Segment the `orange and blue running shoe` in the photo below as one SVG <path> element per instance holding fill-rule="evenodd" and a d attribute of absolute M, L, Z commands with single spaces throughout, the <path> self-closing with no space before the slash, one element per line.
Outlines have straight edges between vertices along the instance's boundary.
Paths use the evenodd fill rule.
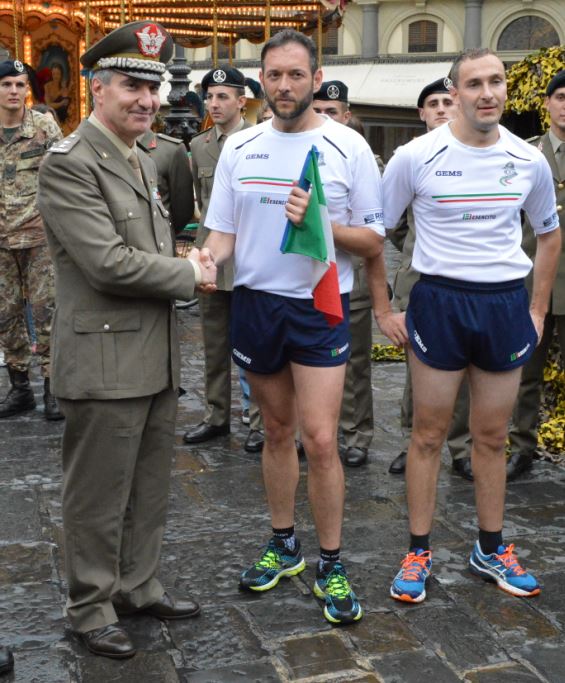
<path fill-rule="evenodd" d="M 279 581 L 281 577 L 296 575 L 305 569 L 306 565 L 301 551 L 300 542 L 296 538 L 296 547 L 291 551 L 285 546 L 284 541 L 276 537 L 272 537 L 259 560 L 248 569 L 243 572 L 240 577 L 240 588 L 257 591 L 265 591 L 275 587 Z"/>
<path fill-rule="evenodd" d="M 470 556 L 469 567 L 471 572 L 487 581 L 494 582 L 503 590 L 515 596 L 526 597 L 534 596 L 540 594 L 540 587 L 536 579 L 520 565 L 514 551 L 514 544 L 499 546 L 497 553 L 486 555 L 482 552 L 479 542 L 477 541 Z"/>
<path fill-rule="evenodd" d="M 391 586 L 390 594 L 394 599 L 406 602 L 418 603 L 423 601 L 426 596 L 425 584 L 431 573 L 432 561 L 431 551 L 425 551 L 422 549 L 414 549 L 408 553 L 402 562 L 401 567 L 394 580 Z"/>

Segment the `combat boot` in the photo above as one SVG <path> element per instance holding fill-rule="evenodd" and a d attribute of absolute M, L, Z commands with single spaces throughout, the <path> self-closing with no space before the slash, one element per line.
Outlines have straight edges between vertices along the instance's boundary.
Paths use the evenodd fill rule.
<path fill-rule="evenodd" d="M 29 379 L 27 371 L 19 371 L 7 365 L 11 386 L 6 398 L 0 404 L 0 418 L 3 418 L 22 413 L 35 408 L 36 404 L 33 392 L 30 386 Z"/>
<path fill-rule="evenodd" d="M 56 398 L 50 393 L 50 379 L 45 377 L 44 382 L 44 394 L 43 394 L 45 418 L 50 421 L 63 420 L 64 416 L 60 411 Z"/>

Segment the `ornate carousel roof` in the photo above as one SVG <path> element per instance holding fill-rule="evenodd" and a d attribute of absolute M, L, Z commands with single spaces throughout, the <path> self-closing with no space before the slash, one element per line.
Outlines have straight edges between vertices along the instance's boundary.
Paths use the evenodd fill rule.
<path fill-rule="evenodd" d="M 319 27 L 338 21 L 348 0 L 46 0 L 42 2 L 35 0 L 0 0 L 0 17 L 9 15 L 16 31 L 33 31 L 41 22 L 59 20 L 71 26 L 93 34 L 106 33 L 129 21 L 150 19 L 163 24 L 177 43 L 186 47 L 202 47 L 212 44 L 216 40 L 225 44 L 231 44 L 243 38 L 258 43 L 264 41 L 265 36 L 282 28 L 291 27 L 306 33 L 311 33 Z"/>

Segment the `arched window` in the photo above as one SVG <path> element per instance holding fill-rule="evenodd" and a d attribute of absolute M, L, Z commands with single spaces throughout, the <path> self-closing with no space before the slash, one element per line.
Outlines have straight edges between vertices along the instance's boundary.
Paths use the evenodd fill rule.
<path fill-rule="evenodd" d="M 419 20 L 409 24 L 408 29 L 408 53 L 427 52 L 438 52 L 438 23 L 427 20 Z"/>
<path fill-rule="evenodd" d="M 559 45 L 560 41 L 557 33 L 551 24 L 543 18 L 535 16 L 524 16 L 514 20 L 508 24 L 501 34 L 497 46 L 497 50 L 504 51 L 529 51 L 552 46 Z"/>
<path fill-rule="evenodd" d="M 338 55 L 338 27 L 332 23 L 322 35 L 322 55 Z M 317 45 L 317 31 L 311 37 Z"/>

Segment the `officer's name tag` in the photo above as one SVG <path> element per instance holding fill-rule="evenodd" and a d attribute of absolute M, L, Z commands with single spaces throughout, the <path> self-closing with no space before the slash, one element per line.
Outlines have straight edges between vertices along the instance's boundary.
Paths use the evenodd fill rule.
<path fill-rule="evenodd" d="M 22 159 L 26 159 L 31 158 L 38 156 L 42 156 L 45 152 L 45 147 L 39 147 L 31 149 L 25 151 L 20 154 L 20 158 Z"/>

